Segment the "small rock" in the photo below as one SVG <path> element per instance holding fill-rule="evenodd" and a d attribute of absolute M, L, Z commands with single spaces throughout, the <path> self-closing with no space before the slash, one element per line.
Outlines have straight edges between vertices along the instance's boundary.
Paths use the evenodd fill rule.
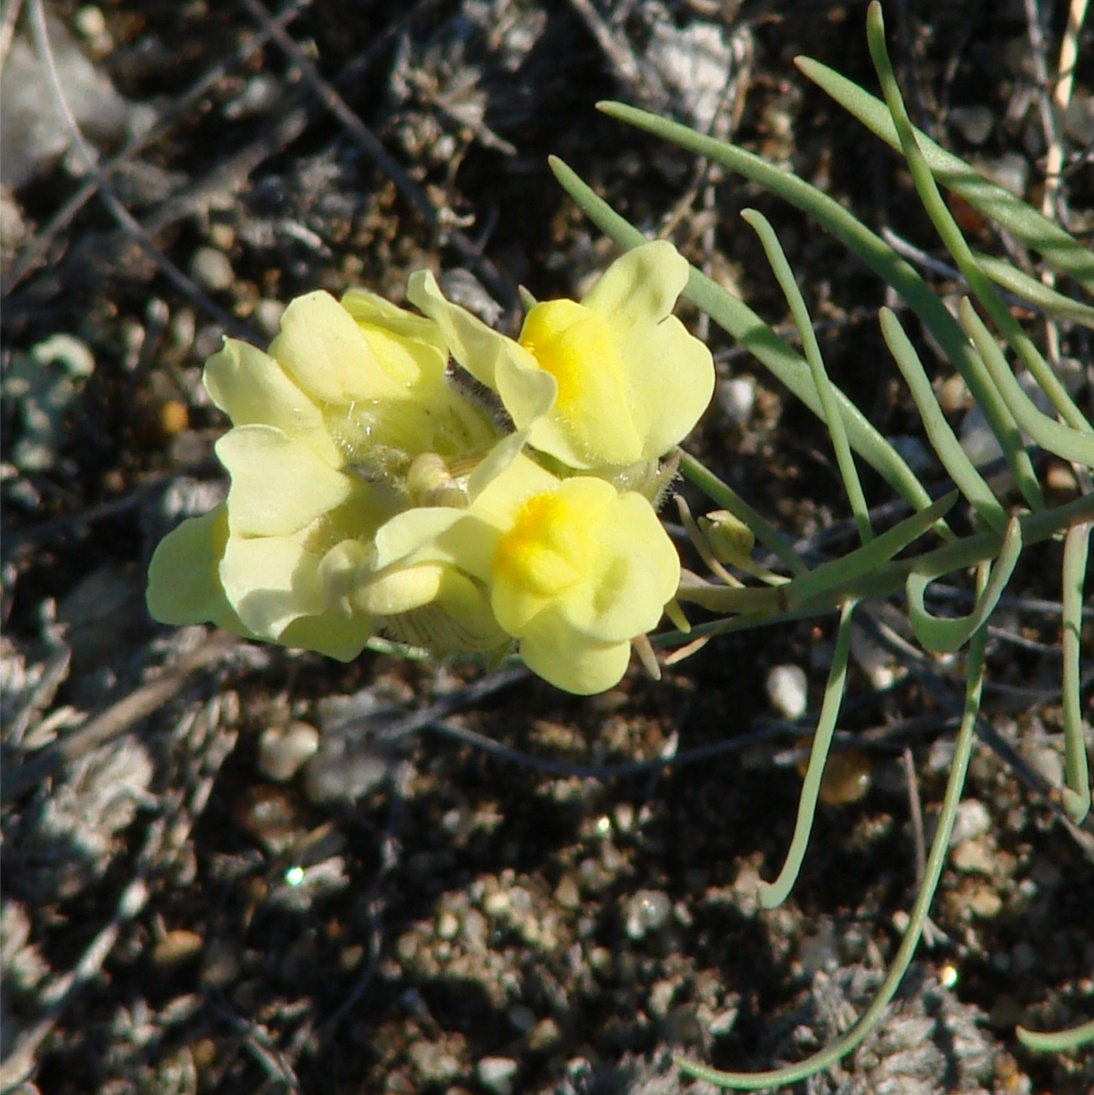
<path fill-rule="evenodd" d="M 972 840 L 978 839 L 991 831 L 992 825 L 991 815 L 983 803 L 975 799 L 965 799 L 958 804 L 950 841 L 951 847 Z"/>
<path fill-rule="evenodd" d="M 955 373 L 950 376 L 939 386 L 937 394 L 939 403 L 946 414 L 953 414 L 968 407 L 971 397 L 963 377 L 959 373 Z"/>
<path fill-rule="evenodd" d="M 977 889 L 969 900 L 969 907 L 974 916 L 980 919 L 990 919 L 995 917 L 1003 907 L 1003 901 L 999 894 L 992 888 L 985 886 Z"/>
<path fill-rule="evenodd" d="M 201 952 L 204 942 L 202 937 L 193 931 L 179 929 L 168 932 L 155 946 L 152 953 L 152 963 L 160 969 L 171 969 L 181 965 Z"/>
<path fill-rule="evenodd" d="M 263 114 L 270 110 L 280 97 L 281 91 L 279 81 L 270 74 L 260 73 L 248 80 L 241 93 L 226 103 L 223 109 L 225 117 L 232 121 L 237 121 Z"/>
<path fill-rule="evenodd" d="M 965 841 L 956 846 L 950 860 L 957 869 L 967 873 L 976 873 L 990 876 L 994 870 L 996 860 L 992 851 L 984 841 L 978 839 Z"/>
<path fill-rule="evenodd" d="M 558 1044 L 561 1033 L 557 1024 L 553 1019 L 547 1017 L 537 1023 L 528 1040 L 528 1046 L 531 1051 L 537 1053 L 546 1051 Z"/>
<path fill-rule="evenodd" d="M 1039 747 L 1031 751 L 1029 758 L 1031 765 L 1048 783 L 1053 788 L 1060 788 L 1064 785 L 1065 774 L 1063 757 L 1059 751 L 1050 747 Z"/>
<path fill-rule="evenodd" d="M 514 1059 L 499 1057 L 486 1057 L 479 1061 L 476 1067 L 476 1075 L 478 1080 L 487 1091 L 497 1093 L 497 1095 L 508 1095 L 513 1089 L 513 1080 L 518 1070 L 518 1064 Z"/>
<path fill-rule="evenodd" d="M 1065 114 L 1064 125 L 1068 137 L 1080 146 L 1087 146 L 1094 143 L 1094 95 L 1084 89 L 1077 88 Z"/>
<path fill-rule="evenodd" d="M 977 166 L 994 182 L 1018 197 L 1024 197 L 1029 179 L 1029 162 L 1021 153 L 1004 153 L 995 160 L 981 163 Z"/>
<path fill-rule="evenodd" d="M 970 144 L 977 145 L 983 144 L 991 134 L 994 123 L 994 112 L 985 105 L 974 105 L 954 108 L 950 113 L 950 119 L 953 125 Z"/>
<path fill-rule="evenodd" d="M 235 276 L 229 258 L 224 252 L 210 247 L 200 247 L 193 255 L 190 266 L 191 275 L 196 283 L 204 289 L 215 292 L 224 291 L 232 286 Z"/>
<path fill-rule="evenodd" d="M 510 1009 L 507 1016 L 510 1023 L 515 1029 L 523 1033 L 527 1033 L 535 1029 L 537 1022 L 535 1014 L 527 1005 L 517 1004 Z"/>
<path fill-rule="evenodd" d="M 781 665 L 774 667 L 769 671 L 766 682 L 767 692 L 773 706 L 787 719 L 796 720 L 804 714 L 807 708 L 807 680 L 805 672 L 799 665 Z"/>
<path fill-rule="evenodd" d="M 664 926 L 671 912 L 671 901 L 664 892 L 650 890 L 640 890 L 627 901 L 624 909 L 625 929 L 628 938 L 637 941 L 650 932 L 656 932 Z"/>
<path fill-rule="evenodd" d="M 459 931 L 460 926 L 458 918 L 450 911 L 446 910 L 440 914 L 437 921 L 436 932 L 437 937 L 443 940 L 450 940 L 456 937 Z"/>
<path fill-rule="evenodd" d="M 237 946 L 229 942 L 215 939 L 206 949 L 202 965 L 201 976 L 201 983 L 208 987 L 222 989 L 233 983 L 240 975 L 241 969 Z"/>
<path fill-rule="evenodd" d="M 717 387 L 716 397 L 718 405 L 729 420 L 737 425 L 744 425 L 751 417 L 755 404 L 755 380 L 750 377 L 739 377 L 720 382 Z"/>
<path fill-rule="evenodd" d="M 430 1084 L 442 1084 L 452 1081 L 460 1072 L 459 1062 L 449 1053 L 445 1052 L 442 1047 L 430 1042 L 420 1041 L 411 1045 L 408 1051 L 408 1055 L 420 1077 Z"/>
<path fill-rule="evenodd" d="M 580 908 L 581 900 L 579 889 L 575 879 L 571 874 L 567 874 L 560 881 L 555 891 L 555 900 L 562 907 L 569 910 Z"/>
<path fill-rule="evenodd" d="M 306 722 L 293 722 L 284 727 L 269 727 L 262 733 L 259 744 L 258 769 L 265 777 L 276 782 L 287 782 L 315 755 L 319 746 L 319 731 Z"/>

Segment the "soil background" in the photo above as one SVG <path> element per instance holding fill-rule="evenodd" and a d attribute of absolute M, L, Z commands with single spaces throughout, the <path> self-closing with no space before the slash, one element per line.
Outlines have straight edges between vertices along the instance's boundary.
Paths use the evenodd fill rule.
<path fill-rule="evenodd" d="M 729 1068 L 763 1069 L 807 1056 L 850 1027 L 880 982 L 916 888 L 917 828 L 929 835 L 949 765 L 962 692 L 961 664 L 926 659 L 885 639 L 897 625 L 878 607 L 860 636 L 830 779 L 799 885 L 781 910 L 760 910 L 756 882 L 776 875 L 792 834 L 802 750 L 824 694 L 831 618 L 719 639 L 652 682 L 635 667 L 615 691 L 588 700 L 565 696 L 514 668 L 428 663 L 370 651 L 351 665 L 153 623 L 143 609 L 144 573 L 156 541 L 182 517 L 208 510 L 225 491 L 212 446 L 226 425 L 200 386 L 201 365 L 226 331 L 265 346 L 294 294 L 361 285 L 401 302 L 408 273 L 425 266 L 445 274 L 448 293 L 515 333 L 522 283 L 540 298 L 579 294 L 615 255 L 557 186 L 545 158 L 558 154 L 645 232 L 663 235 L 792 338 L 785 304 L 740 211 L 753 205 L 774 222 L 810 304 L 830 372 L 881 429 L 930 463 L 915 413 L 876 329 L 886 290 L 820 230 L 758 190 L 601 116 L 593 104 L 614 96 L 735 140 L 820 186 L 866 220 L 942 258 L 900 163 L 797 73 L 792 57 L 805 52 L 873 88 L 861 3 L 547 0 L 294 1 L 277 10 L 257 0 L 51 3 L 43 25 L 70 108 L 98 163 L 91 175 L 34 51 L 35 3 L 3 5 L 3 953 L 3 1089 L 31 1093 L 666 1093 L 713 1090 L 674 1069 L 675 1053 Z M 1080 1023 L 1094 1011 L 1094 836 L 1065 824 L 1048 788 L 1060 781 L 1058 545 L 1029 553 L 996 623 L 984 722 L 930 936 L 880 1030 L 837 1068 L 787 1090 L 812 1093 L 1087 1092 L 1094 1082 L 1091 1060 L 1031 1056 L 1014 1040 L 1015 1022 L 1046 1030 Z M 1037 63 L 1052 71 L 1067 13 L 1064 2 L 888 3 L 890 47 L 916 124 L 1039 204 L 1046 147 Z M 680 314 L 714 349 L 720 390 L 688 446 L 818 559 L 855 543 L 824 430 L 726 336 L 685 305 Z M 1070 228 L 1091 238 L 1091 34 L 1082 37 L 1062 196 Z M 807 707 L 768 695 L 773 669 L 804 670 Z M 971 215 L 964 224 L 977 247 L 1029 261 Z M 1062 350 L 1090 370 L 1090 341 L 1064 327 Z M 1076 486 L 1051 467 L 1061 498 Z M 924 346 L 941 391 L 949 378 Z"/>

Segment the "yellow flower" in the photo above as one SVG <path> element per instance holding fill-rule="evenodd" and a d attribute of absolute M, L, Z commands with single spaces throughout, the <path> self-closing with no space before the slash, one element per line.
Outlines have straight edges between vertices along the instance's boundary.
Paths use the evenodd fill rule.
<path fill-rule="evenodd" d="M 203 380 L 215 403 L 238 425 L 261 423 L 278 427 L 312 447 L 332 466 L 351 464 L 380 472 L 403 472 L 416 454 L 432 450 L 449 456 L 487 450 L 497 439 L 498 431 L 488 416 L 452 385 L 445 374 L 449 354 L 436 324 L 362 291 L 350 291 L 339 304 L 329 293 L 317 291 L 291 301 L 282 318 L 280 332 L 266 353 L 238 340 L 226 339 L 223 349 L 208 360 Z"/>
<path fill-rule="evenodd" d="M 411 502 L 403 477 L 424 450 L 464 457 L 494 444 L 498 432 L 489 418 L 450 384 L 445 375 L 447 351 L 434 324 L 365 293 L 349 293 L 343 305 L 325 293 L 312 293 L 289 304 L 269 353 L 232 339 L 208 361 L 203 379 L 214 401 L 236 426 L 217 443 L 217 454 L 232 479 L 226 503 L 211 514 L 182 523 L 157 549 L 150 568 L 148 602 L 152 615 L 166 623 L 211 621 L 241 635 L 308 648 L 346 660 L 359 653 L 375 628 L 372 616 L 359 604 L 351 611 L 330 593 L 344 578 L 348 544 L 367 550 L 381 524 Z"/>
<path fill-rule="evenodd" d="M 408 298 L 438 325 L 454 358 L 484 384 L 497 392 L 517 428 L 528 431 L 529 444 L 575 469 L 591 469 L 630 465 L 663 457 L 689 433 L 709 403 L 714 387 L 714 368 L 709 350 L 670 313 L 688 279 L 688 264 L 668 241 L 656 241 L 636 248 L 613 263 L 582 301 L 560 300 L 537 303 L 529 312 L 517 343 L 494 332 L 468 313 L 445 300 L 430 273 L 414 273 L 408 284 Z"/>
<path fill-rule="evenodd" d="M 470 490 L 468 508 L 440 507 L 405 511 L 389 521 L 377 536 L 378 561 L 395 574 L 400 568 L 432 564 L 457 570 L 488 593 L 492 614 L 502 632 L 518 641 L 521 656 L 533 671 L 557 686 L 579 695 L 600 692 L 618 683 L 628 665 L 631 641 L 654 628 L 677 588 L 681 566 L 676 551 L 647 499 L 635 492 L 619 493 L 608 481 L 585 475 L 560 480 L 519 452 L 496 470 L 494 477 Z"/>
<path fill-rule="evenodd" d="M 210 621 L 242 636 L 311 649 L 345 661 L 357 656 L 373 632 L 373 621 L 365 614 L 347 614 L 332 604 L 325 588 L 332 567 L 325 559 L 346 541 L 370 541 L 379 527 L 400 508 L 390 492 L 347 471 L 331 467 L 312 448 L 276 427 L 256 424 L 234 428 L 217 443 L 217 454 L 232 478 L 227 501 L 210 514 L 184 522 L 159 544 L 149 567 L 148 608 L 155 619 L 174 624 Z"/>

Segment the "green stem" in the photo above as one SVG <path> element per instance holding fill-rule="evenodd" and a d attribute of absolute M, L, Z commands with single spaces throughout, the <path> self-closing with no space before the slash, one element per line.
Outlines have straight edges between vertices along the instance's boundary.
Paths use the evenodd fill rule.
<path fill-rule="evenodd" d="M 1035 1032 L 1019 1026 L 1015 1032 L 1018 1039 L 1025 1047 L 1036 1052 L 1062 1053 L 1094 1043 L 1094 1018 L 1092 1020 L 1070 1029 L 1056 1032 Z"/>
<path fill-rule="evenodd" d="M 880 312 L 880 323 L 883 336 L 917 406 L 929 440 L 945 469 L 961 492 L 988 526 L 1001 535 L 1006 525 L 1006 511 L 967 455 L 947 421 L 918 355 L 895 314 L 884 306 Z"/>
<path fill-rule="evenodd" d="M 808 567 L 794 551 L 790 541 L 743 499 L 728 485 L 717 477 L 698 460 L 680 449 L 680 473 L 706 494 L 711 500 L 748 526 L 761 544 L 774 554 L 796 575 L 808 574 Z"/>
<path fill-rule="evenodd" d="M 686 1060 L 679 1065 L 687 1074 L 724 1088 L 758 1090 L 792 1084 L 832 1066 L 858 1046 L 874 1029 L 897 990 L 914 955 L 942 872 L 970 759 L 982 687 L 986 644 L 986 629 L 981 628 L 973 637 L 969 650 L 964 710 L 943 802 L 921 885 L 911 912 L 908 925 L 896 955 L 874 1000 L 847 1034 L 820 1052 L 795 1065 L 780 1069 L 758 1072 L 723 1072 Z"/>
<path fill-rule="evenodd" d="M 777 588 L 747 590 L 757 596 L 754 607 L 743 611 L 757 614 L 696 625 L 688 635 L 689 639 L 732 632 L 782 620 L 801 619 L 829 611 L 848 599 L 860 600 L 875 597 L 886 597 L 901 590 L 912 573 L 933 577 L 969 568 L 997 558 L 1001 549 L 1001 536 L 991 532 L 984 532 L 957 540 L 912 558 L 891 561 L 868 573 L 848 573 L 857 569 L 846 560 L 869 549 L 860 548 L 841 559 L 823 565 Z M 1088 494 L 1051 510 L 1024 514 L 1019 519 L 1022 543 L 1028 547 L 1055 537 L 1073 525 L 1094 522 L 1094 494 Z M 724 610 L 709 596 L 702 604 L 714 611 Z"/>

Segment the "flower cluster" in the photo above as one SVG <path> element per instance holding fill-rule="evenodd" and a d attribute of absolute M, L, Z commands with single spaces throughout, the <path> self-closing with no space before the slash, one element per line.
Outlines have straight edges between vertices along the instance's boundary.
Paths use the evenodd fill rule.
<path fill-rule="evenodd" d="M 587 695 L 613 686 L 626 671 L 632 641 L 655 627 L 679 583 L 680 560 L 652 505 L 665 477 L 661 461 L 690 431 L 710 400 L 715 380 L 710 352 L 670 313 L 688 277 L 687 262 L 665 241 L 637 248 L 615 262 L 582 301 L 538 302 L 528 313 L 518 340 L 508 339 L 444 298 L 430 273 L 412 274 L 407 293 L 419 316 L 363 291 L 350 291 L 339 301 L 319 291 L 291 302 L 268 353 L 231 338 L 205 365 L 204 386 L 233 424 L 215 449 L 231 480 L 225 503 L 206 515 L 185 521 L 160 544 L 150 563 L 148 602 L 152 616 L 165 623 L 213 622 L 240 635 L 352 659 L 378 631 L 433 652 L 504 652 L 515 642 L 530 669 L 567 691 Z M 476 395 L 467 374 L 489 392 Z"/>

